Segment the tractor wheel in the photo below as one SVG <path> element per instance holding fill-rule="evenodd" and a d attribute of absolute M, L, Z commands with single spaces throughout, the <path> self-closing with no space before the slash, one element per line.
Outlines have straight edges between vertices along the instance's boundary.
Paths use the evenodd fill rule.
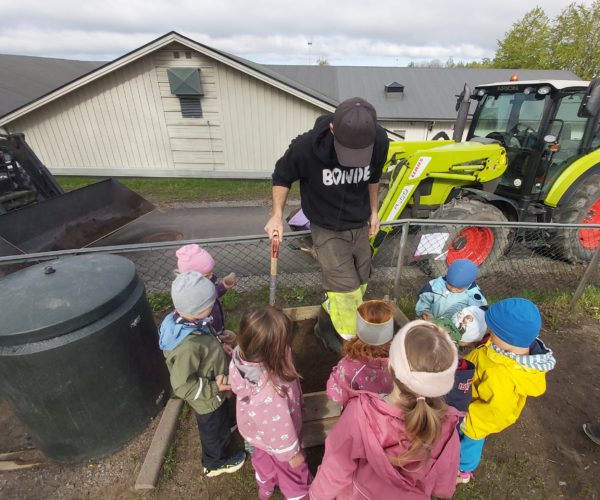
<path fill-rule="evenodd" d="M 443 227 L 435 227 L 420 231 L 419 235 L 447 232 L 449 235 L 440 254 L 430 259 L 429 263 L 433 267 L 432 272 L 438 275 L 445 275 L 448 267 L 453 262 L 459 259 L 470 259 L 480 267 L 480 272 L 485 273 L 505 252 L 508 246 L 510 229 L 505 227 L 484 227 L 457 225 Z M 444 219 L 466 221 L 477 221 L 508 222 L 501 210 L 490 204 L 477 200 L 467 198 L 453 199 L 450 203 L 441 206 L 431 215 L 430 219 Z M 421 236 L 417 236 L 417 243 L 421 240 Z"/>
<path fill-rule="evenodd" d="M 553 222 L 562 223 L 589 224 L 600 224 L 600 174 L 596 174 L 583 181 L 564 203 L 560 203 L 553 216 Z M 600 244 L 600 229 L 564 229 L 558 231 L 553 245 L 562 257 L 571 262 L 582 261 L 586 262 L 590 260 L 594 251 Z"/>

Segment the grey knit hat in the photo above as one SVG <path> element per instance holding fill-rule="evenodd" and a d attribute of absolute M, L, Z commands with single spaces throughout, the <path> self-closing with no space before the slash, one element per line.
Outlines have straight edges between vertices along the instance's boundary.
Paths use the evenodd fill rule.
<path fill-rule="evenodd" d="M 179 275 L 173 282 L 171 288 L 171 294 L 173 303 L 175 308 L 179 314 L 185 317 L 194 317 L 212 307 L 217 298 L 216 290 L 214 284 L 200 273 L 195 271 L 188 271 Z"/>

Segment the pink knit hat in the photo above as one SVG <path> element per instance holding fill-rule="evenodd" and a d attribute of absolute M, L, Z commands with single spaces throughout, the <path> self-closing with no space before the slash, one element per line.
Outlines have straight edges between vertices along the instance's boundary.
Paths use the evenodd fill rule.
<path fill-rule="evenodd" d="M 205 250 L 196 244 L 189 244 L 180 248 L 175 252 L 178 259 L 177 267 L 180 272 L 183 273 L 187 271 L 195 271 L 203 274 L 207 274 L 213 271 L 215 263 L 213 257 Z"/>
<path fill-rule="evenodd" d="M 406 324 L 395 336 L 390 346 L 389 357 L 390 363 L 394 371 L 395 376 L 398 380 L 412 391 L 419 396 L 432 397 L 439 397 L 445 395 L 452 389 L 454 382 L 454 377 L 458 362 L 457 350 L 446 331 L 430 322 L 422 320 L 416 320 Z M 451 347 L 454 354 L 454 360 L 448 369 L 440 372 L 422 372 L 412 371 L 405 350 L 405 341 L 407 333 L 417 326 L 422 326 L 442 332 L 442 337 Z"/>

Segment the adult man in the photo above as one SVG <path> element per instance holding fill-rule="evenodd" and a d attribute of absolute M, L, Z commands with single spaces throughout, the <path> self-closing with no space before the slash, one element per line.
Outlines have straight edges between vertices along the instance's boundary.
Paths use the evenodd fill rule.
<path fill-rule="evenodd" d="M 323 284 L 327 297 L 314 331 L 324 342 L 328 348 L 339 352 L 342 343 L 336 333 L 346 340 L 353 338 L 356 332 L 356 311 L 361 302 L 371 270 L 371 253 L 368 238 L 379 230 L 378 205 L 378 184 L 387 155 L 389 142 L 385 130 L 377 124 L 376 112 L 372 105 L 363 99 L 355 97 L 343 101 L 336 109 L 335 114 L 319 117 L 311 130 L 294 139 L 283 156 L 277 161 L 273 177 L 273 200 L 272 215 L 264 228 L 271 240 L 276 233 L 280 239 L 283 232 L 283 211 L 292 182 L 299 180 L 302 210 L 310 222 L 315 252 L 321 267 Z"/>

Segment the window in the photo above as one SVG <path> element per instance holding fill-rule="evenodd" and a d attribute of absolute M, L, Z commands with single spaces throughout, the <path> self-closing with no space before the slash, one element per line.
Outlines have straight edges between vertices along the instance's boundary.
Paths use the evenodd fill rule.
<path fill-rule="evenodd" d="M 182 117 L 187 118 L 202 118 L 202 110 L 201 106 L 200 97 L 188 96 L 180 96 L 179 98 L 181 107 Z"/>

